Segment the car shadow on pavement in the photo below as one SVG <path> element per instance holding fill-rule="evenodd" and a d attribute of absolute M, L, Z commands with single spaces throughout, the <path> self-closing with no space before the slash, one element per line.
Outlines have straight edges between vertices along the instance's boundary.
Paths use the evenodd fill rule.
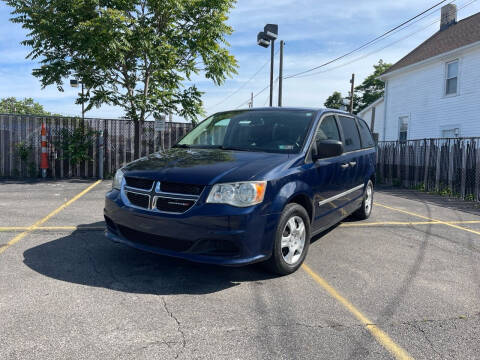
<path fill-rule="evenodd" d="M 102 230 L 93 230 L 87 228 L 100 228 L 104 226 L 103 222 L 82 225 L 80 229 L 78 229 L 67 235 L 31 248 L 24 252 L 24 263 L 36 272 L 54 279 L 88 286 L 108 288 L 113 290 L 134 293 L 163 295 L 174 294 L 203 294 L 216 292 L 238 285 L 242 282 L 259 282 L 273 278 L 260 264 L 256 264 L 244 267 L 223 267 L 211 265 L 193 263 L 179 259 L 171 258 L 137 250 L 121 244 L 114 243 L 106 238 Z"/>

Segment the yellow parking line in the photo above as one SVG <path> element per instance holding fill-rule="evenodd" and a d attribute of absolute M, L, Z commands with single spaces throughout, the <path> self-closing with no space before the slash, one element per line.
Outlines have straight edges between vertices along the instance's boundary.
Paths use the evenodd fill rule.
<path fill-rule="evenodd" d="M 303 263 L 302 268 L 309 275 L 326 291 L 335 299 L 341 303 L 348 311 L 358 319 L 377 341 L 397 359 L 407 360 L 413 359 L 403 348 L 398 345 L 383 331 L 358 310 L 354 305 L 336 291 L 329 283 L 316 273 L 307 265 Z"/>
<path fill-rule="evenodd" d="M 4 232 L 17 231 L 26 230 L 30 227 L 0 227 L 0 232 Z"/>
<path fill-rule="evenodd" d="M 414 225 L 433 224 L 437 224 L 437 222 L 430 221 L 414 222 L 399 222 L 392 221 L 388 222 L 376 222 L 356 223 L 343 223 L 339 226 L 344 227 L 366 227 L 373 226 L 392 225 Z"/>
<path fill-rule="evenodd" d="M 106 228 L 105 227 L 83 226 L 79 225 L 81 226 L 41 226 L 34 228 L 36 229 L 31 229 L 31 231 L 44 231 L 65 230 L 89 230 L 94 231 L 99 230 L 103 230 Z M 30 227 L 0 227 L 0 232 L 24 231 L 30 229 Z"/>
<path fill-rule="evenodd" d="M 39 227 L 34 230 L 38 230 L 42 231 L 69 230 L 74 230 L 72 231 L 79 230 L 103 230 L 106 228 L 104 227 L 82 226 L 47 226 L 45 227 Z"/>
<path fill-rule="evenodd" d="M 413 216 L 420 218 L 421 218 L 432 221 L 439 224 L 442 224 L 458 229 L 478 235 L 480 235 L 480 231 L 477 231 L 463 227 L 456 225 L 452 222 L 448 222 L 431 218 L 418 214 L 401 209 L 396 208 L 381 204 L 377 203 L 374 204 L 394 211 L 395 211 L 404 213 Z"/>
<path fill-rule="evenodd" d="M 387 226 L 399 226 L 422 225 L 429 225 L 434 224 L 441 225 L 445 223 L 448 224 L 480 224 L 480 220 L 451 221 L 447 222 L 438 221 L 427 221 L 405 222 L 396 221 L 374 222 L 354 222 L 350 223 L 348 222 L 340 224 L 340 227 L 364 227 Z M 67 230 L 92 230 L 90 231 L 104 230 L 106 227 L 85 226 L 79 225 L 81 226 L 39 226 L 30 231 L 44 231 Z M 28 230 L 32 227 L 26 226 L 20 227 L 0 227 L 0 232 L 6 232 L 23 231 Z"/>
<path fill-rule="evenodd" d="M 89 186 L 84 190 L 62 205 L 37 222 L 30 226 L 24 231 L 13 238 L 7 244 L 0 248 L 0 254 L 4 252 L 7 248 L 13 245 L 18 242 L 31 232 L 35 230 L 41 226 L 44 223 L 64 209 L 87 193 L 103 180 L 99 180 Z"/>
<path fill-rule="evenodd" d="M 443 224 L 443 222 L 436 221 L 429 221 L 407 222 L 388 221 L 384 222 L 376 222 L 354 223 L 341 223 L 340 227 L 359 227 L 380 226 L 385 225 L 387 226 L 392 225 L 396 225 L 400 226 L 405 225 L 422 225 L 439 224 Z M 470 220 L 468 221 L 459 221 L 445 222 L 451 224 L 479 224 L 480 220 Z"/>
<path fill-rule="evenodd" d="M 26 230 L 37 231 L 44 231 L 65 230 L 93 230 L 91 231 L 100 230 L 104 230 L 105 228 L 106 227 L 76 226 L 40 226 L 33 229 L 29 227 L 0 227 L 0 232 L 6 232 Z"/>

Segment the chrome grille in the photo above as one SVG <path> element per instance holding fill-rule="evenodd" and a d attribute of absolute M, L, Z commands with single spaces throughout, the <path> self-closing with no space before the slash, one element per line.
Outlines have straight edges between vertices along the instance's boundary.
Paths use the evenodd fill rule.
<path fill-rule="evenodd" d="M 185 213 L 195 205 L 205 187 L 204 185 L 188 184 L 164 182 L 143 178 L 126 176 L 122 193 L 123 199 L 127 205 L 148 210 L 154 212 L 161 212 L 179 214 Z"/>

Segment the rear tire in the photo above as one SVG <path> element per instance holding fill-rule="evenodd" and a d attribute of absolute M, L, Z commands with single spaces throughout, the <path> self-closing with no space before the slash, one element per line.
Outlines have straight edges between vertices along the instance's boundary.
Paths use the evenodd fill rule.
<path fill-rule="evenodd" d="M 374 195 L 373 186 L 373 181 L 369 180 L 365 188 L 362 204 L 360 208 L 353 214 L 357 219 L 363 220 L 367 219 L 370 217 L 373 205 L 373 193 Z"/>
<path fill-rule="evenodd" d="M 308 252 L 310 241 L 310 219 L 306 210 L 300 204 L 292 203 L 286 206 L 281 215 L 278 223 L 273 246 L 272 255 L 266 264 L 270 272 L 281 275 L 287 275 L 296 271 L 302 264 Z"/>

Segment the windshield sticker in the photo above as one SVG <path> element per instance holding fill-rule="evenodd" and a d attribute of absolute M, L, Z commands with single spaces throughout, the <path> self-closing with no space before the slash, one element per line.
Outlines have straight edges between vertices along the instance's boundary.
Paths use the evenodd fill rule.
<path fill-rule="evenodd" d="M 280 145 L 277 147 L 281 150 L 292 150 L 294 148 L 293 145 Z"/>

